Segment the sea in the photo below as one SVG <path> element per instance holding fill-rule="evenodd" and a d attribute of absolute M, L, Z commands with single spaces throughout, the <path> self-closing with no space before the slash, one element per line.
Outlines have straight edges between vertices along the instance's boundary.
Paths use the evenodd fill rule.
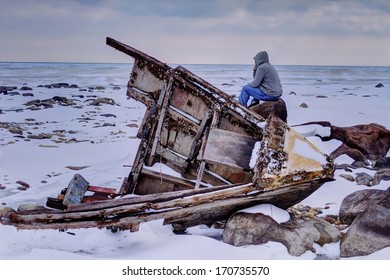
<path fill-rule="evenodd" d="M 127 84 L 132 67 L 132 63 L 72 63 L 50 62 L 0 62 L 0 86 L 18 86 L 24 84 L 31 86 L 37 86 L 42 84 L 46 84 L 63 82 L 76 84 L 80 87 L 94 86 L 99 85 L 115 85 L 124 86 Z M 379 84 L 386 86 L 390 86 L 390 67 L 384 66 L 380 67 L 376 66 L 328 66 L 294 65 L 275 65 L 280 77 L 283 87 L 288 90 L 293 90 L 294 86 L 306 86 L 311 87 L 340 85 L 342 87 L 375 86 Z M 242 86 L 252 79 L 252 65 L 234 64 L 183 64 L 182 66 L 219 88 L 230 94 L 237 94 Z M 175 67 L 178 65 L 169 65 Z"/>

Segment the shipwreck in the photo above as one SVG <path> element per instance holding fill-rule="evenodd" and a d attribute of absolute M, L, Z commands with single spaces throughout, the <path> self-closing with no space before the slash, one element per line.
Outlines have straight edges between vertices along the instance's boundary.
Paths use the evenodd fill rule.
<path fill-rule="evenodd" d="M 225 221 L 236 211 L 261 203 L 270 203 L 285 209 L 298 203 L 328 181 L 333 180 L 334 166 L 328 156 L 274 115 L 265 118 L 238 103 L 235 99 L 180 65 L 174 68 L 132 47 L 107 37 L 106 44 L 134 58 L 126 95 L 146 105 L 146 111 L 137 136 L 141 141 L 128 177 L 118 189 L 93 186 L 78 173 L 56 198 L 47 198 L 47 205 L 30 209 L 3 209 L 0 213 L 0 224 L 14 226 L 20 229 L 64 229 L 93 227 L 138 230 L 140 223 L 161 218 L 164 224 L 171 224 L 176 231 L 182 231 L 189 227 L 201 224 L 211 225 L 215 222 Z M 153 171 L 150 167 L 157 163 L 166 165 L 177 172 L 178 176 Z M 87 196 L 86 191 L 93 192 L 93 196 Z"/>

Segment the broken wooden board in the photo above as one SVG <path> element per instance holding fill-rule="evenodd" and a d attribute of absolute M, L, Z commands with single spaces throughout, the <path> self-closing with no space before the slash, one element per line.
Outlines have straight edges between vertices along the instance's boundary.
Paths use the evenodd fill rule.
<path fill-rule="evenodd" d="M 233 167 L 240 168 L 248 170 L 250 169 L 250 161 L 255 144 L 259 140 L 253 137 L 224 130 L 220 129 L 211 129 L 209 133 L 205 150 L 203 158 L 206 162 L 213 163 L 217 163 Z"/>
<path fill-rule="evenodd" d="M 38 211 L 17 211 L 13 210 L 0 215 L 0 222 L 4 225 L 11 225 L 21 229 L 58 229 L 89 228 L 93 227 L 100 228 L 108 227 L 112 228 L 136 230 L 139 223 L 160 219 L 164 219 L 164 224 L 173 224 L 176 230 L 202 224 L 210 225 L 217 221 L 225 221 L 236 211 L 261 203 L 271 203 L 285 209 L 301 200 L 303 190 L 306 196 L 319 188 L 322 184 L 332 179 L 327 178 L 306 183 L 304 186 L 294 186 L 266 191 L 260 190 L 252 183 L 242 185 L 224 186 L 182 191 L 131 197 L 96 203 L 72 205 L 65 211 L 42 209 Z"/>
<path fill-rule="evenodd" d="M 85 193 L 86 192 L 89 185 L 89 182 L 84 179 L 80 174 L 75 174 L 74 176 L 68 185 L 67 190 L 64 197 L 63 202 L 64 205 L 75 204 L 81 203 Z"/>

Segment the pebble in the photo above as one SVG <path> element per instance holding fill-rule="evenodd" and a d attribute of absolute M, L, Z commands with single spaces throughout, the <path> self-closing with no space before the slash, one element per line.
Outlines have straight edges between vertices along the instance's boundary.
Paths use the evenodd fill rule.
<path fill-rule="evenodd" d="M 88 166 L 66 166 L 66 168 L 73 170 L 80 170 L 90 167 Z"/>
<path fill-rule="evenodd" d="M 19 181 L 16 181 L 16 183 L 24 187 L 29 188 L 30 188 L 30 185 L 27 183 L 21 180 L 17 180 Z"/>

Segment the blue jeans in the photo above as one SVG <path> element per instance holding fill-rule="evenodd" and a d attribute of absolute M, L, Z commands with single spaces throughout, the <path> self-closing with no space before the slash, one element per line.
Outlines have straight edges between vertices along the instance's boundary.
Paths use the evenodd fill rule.
<path fill-rule="evenodd" d="M 247 107 L 247 104 L 250 97 L 251 96 L 255 99 L 265 101 L 275 101 L 279 99 L 279 97 L 270 96 L 266 94 L 258 88 L 252 87 L 251 86 L 247 84 L 242 89 L 238 99 L 239 103 Z"/>

